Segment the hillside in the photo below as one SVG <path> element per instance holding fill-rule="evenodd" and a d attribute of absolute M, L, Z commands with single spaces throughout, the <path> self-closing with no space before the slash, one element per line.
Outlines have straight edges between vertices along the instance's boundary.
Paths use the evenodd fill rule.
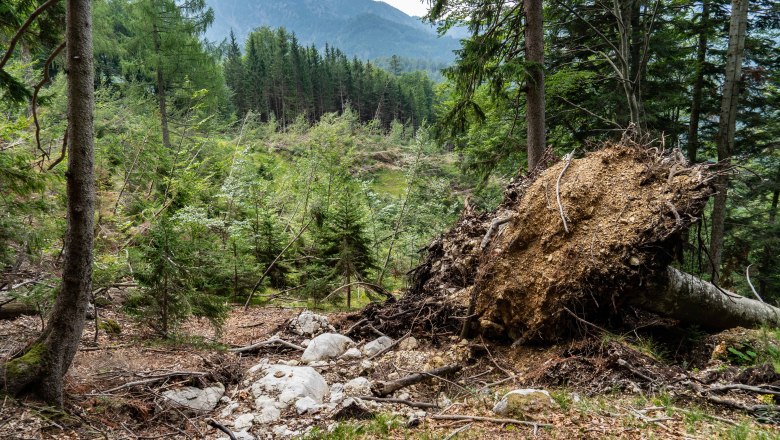
<path fill-rule="evenodd" d="M 343 1 L 329 0 L 283 0 L 279 1 L 261 0 L 257 1 L 237 0 L 209 0 L 208 4 L 214 10 L 215 22 L 205 35 L 210 40 L 223 41 L 232 29 L 239 41 L 243 41 L 252 30 L 260 26 L 283 27 L 295 33 L 303 45 L 313 44 L 321 48 L 328 44 L 341 48 L 347 55 L 367 59 L 397 55 L 409 58 L 421 58 L 448 63 L 454 60 L 453 50 L 459 47 L 458 39 L 448 36 L 438 37 L 433 27 L 385 3 L 371 0 L 347 0 Z"/>

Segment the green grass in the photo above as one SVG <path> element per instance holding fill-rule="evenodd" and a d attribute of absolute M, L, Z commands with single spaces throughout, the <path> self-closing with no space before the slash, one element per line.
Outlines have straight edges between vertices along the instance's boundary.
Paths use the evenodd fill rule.
<path fill-rule="evenodd" d="M 395 197 L 403 197 L 405 191 L 407 187 L 407 182 L 405 174 L 402 170 L 382 169 L 375 173 L 371 188 L 378 193 L 388 195 Z"/>
<path fill-rule="evenodd" d="M 335 428 L 330 433 L 327 429 L 315 428 L 303 437 L 304 440 L 350 440 L 376 438 L 388 438 L 392 432 L 402 428 L 402 424 L 399 418 L 383 414 L 378 414 L 371 421 L 352 423 L 338 423 Z"/>

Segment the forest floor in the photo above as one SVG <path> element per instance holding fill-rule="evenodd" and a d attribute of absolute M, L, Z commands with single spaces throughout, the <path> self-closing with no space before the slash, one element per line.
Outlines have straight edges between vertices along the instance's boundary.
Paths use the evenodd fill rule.
<path fill-rule="evenodd" d="M 327 411 L 299 416 L 293 407 L 284 411 L 280 420 L 269 424 L 254 423 L 247 431 L 257 438 L 300 436 L 311 439 L 406 438 L 432 439 L 591 438 L 698 438 L 759 439 L 780 438 L 780 428 L 761 422 L 742 411 L 711 405 L 676 390 L 671 379 L 680 367 L 671 365 L 660 373 L 652 359 L 664 354 L 657 344 L 631 342 L 630 338 L 600 336 L 556 346 L 513 348 L 480 340 L 464 341 L 451 334 L 416 335 L 414 346 L 404 342 L 371 360 L 369 368 L 364 361 L 337 361 L 314 366 L 331 384 L 363 375 L 374 383 L 456 362 L 464 368 L 456 375 L 439 378 L 398 391 L 393 397 L 438 405 L 424 411 L 401 404 L 366 402 L 367 413 L 336 422 Z M 66 403 L 63 410 L 48 407 L 32 398 L 0 397 L 0 439 L 85 439 L 228 438 L 208 423 L 213 419 L 231 429 L 237 414 L 243 411 L 249 394 L 248 369 L 259 363 L 298 365 L 299 352 L 282 346 L 267 346 L 258 352 L 238 354 L 225 350 L 267 340 L 275 334 L 293 342 L 295 336 L 286 330 L 287 325 L 302 309 L 265 307 L 233 310 L 221 333 L 216 335 L 206 322 L 191 320 L 182 327 L 182 334 L 198 335 L 163 342 L 125 316 L 116 305 L 100 310 L 101 326 L 96 343 L 94 326 L 88 323 L 78 355 L 66 379 Z M 464 415 L 496 418 L 491 409 L 504 393 L 517 388 L 547 389 L 556 405 L 532 417 L 549 428 L 472 420 L 434 420 L 435 415 Z M 225 395 L 214 411 L 195 414 L 164 404 L 163 392 L 186 385 L 201 387 L 214 382 L 225 384 Z M 42 322 L 38 317 L 23 317 L 10 321 L 0 321 L 0 357 L 5 358 L 20 349 L 40 333 Z M 697 373 L 721 374 L 739 370 L 705 350 L 700 355 L 705 364 Z M 359 319 L 359 315 L 340 312 L 327 314 L 331 324 L 342 333 Z M 627 379 L 632 373 L 616 374 L 609 358 L 627 359 L 637 380 Z M 740 402 L 759 404 L 772 396 L 740 396 Z M 640 378 L 653 374 L 649 386 Z"/>

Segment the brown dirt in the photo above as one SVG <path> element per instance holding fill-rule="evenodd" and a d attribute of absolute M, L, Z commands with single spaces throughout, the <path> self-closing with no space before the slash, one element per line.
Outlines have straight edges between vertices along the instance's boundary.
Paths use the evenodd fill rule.
<path fill-rule="evenodd" d="M 477 292 L 476 311 L 481 329 L 485 332 L 514 339 L 533 340 L 538 339 L 553 340 L 567 333 L 574 321 L 566 309 L 589 316 L 615 313 L 620 310 L 621 296 L 642 285 L 648 277 L 671 262 L 677 237 L 698 216 L 712 191 L 707 179 L 706 169 L 700 166 L 687 167 L 675 156 L 666 156 L 644 147 L 615 145 L 587 154 L 584 158 L 572 160 L 561 180 L 560 194 L 570 233 L 565 233 L 556 199 L 556 182 L 564 166 L 563 161 L 544 171 L 528 188 L 513 208 L 515 217 L 494 240 L 483 257 L 475 285 Z"/>

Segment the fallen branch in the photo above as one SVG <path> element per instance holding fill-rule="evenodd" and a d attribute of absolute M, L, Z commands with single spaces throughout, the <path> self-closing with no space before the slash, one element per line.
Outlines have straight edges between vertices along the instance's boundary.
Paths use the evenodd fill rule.
<path fill-rule="evenodd" d="M 395 341 L 387 347 L 386 348 L 367 358 L 367 360 L 372 360 L 376 358 L 381 356 L 391 350 L 396 346 L 402 341 L 407 338 L 411 335 L 411 331 L 409 331 L 400 338 Z"/>
<path fill-rule="evenodd" d="M 503 218 L 497 218 L 492 221 L 489 228 L 486 233 L 481 242 L 480 246 L 480 250 L 484 250 L 487 247 L 494 232 L 497 227 L 504 224 L 515 218 L 511 215 L 508 216 Z"/>
<path fill-rule="evenodd" d="M 556 188 L 556 196 L 559 209 L 560 216 L 562 220 L 565 232 L 569 233 L 568 225 L 567 224 L 563 207 L 561 200 L 560 191 L 560 185 L 561 179 L 563 175 L 569 166 L 576 150 L 572 150 L 572 152 L 568 154 L 564 157 L 565 164 L 559 175 L 557 179 Z"/>
<path fill-rule="evenodd" d="M 780 391 L 777 390 L 760 387 L 742 384 L 725 384 L 727 385 L 709 387 L 704 391 L 711 392 L 719 392 L 733 390 L 740 390 L 760 394 L 769 394 L 777 396 L 780 396 Z"/>
<path fill-rule="evenodd" d="M 262 347 L 277 344 L 283 345 L 296 350 L 301 351 L 306 350 L 300 346 L 284 340 L 277 337 L 274 337 L 267 340 L 256 343 L 248 346 L 236 348 L 229 349 L 228 351 L 234 353 L 241 353 L 254 351 Z"/>
<path fill-rule="evenodd" d="M 473 424 L 473 422 L 465 425 L 455 430 L 448 435 L 442 440 L 450 440 L 452 439 L 460 433 L 470 428 Z"/>
<path fill-rule="evenodd" d="M 388 398 L 379 397 L 371 396 L 360 396 L 359 399 L 379 402 L 386 403 L 394 403 L 401 404 L 413 407 L 425 409 L 433 409 L 439 407 L 437 404 L 425 402 L 412 401 L 404 399 Z"/>
<path fill-rule="evenodd" d="M 425 372 L 415 373 L 393 381 L 377 381 L 372 387 L 372 391 L 376 396 L 383 397 L 388 395 L 398 390 L 421 382 L 428 379 L 460 370 L 463 365 L 455 364 L 449 365 Z"/>
<path fill-rule="evenodd" d="M 209 374 L 205 372 L 172 372 L 140 380 L 129 382 L 102 392 L 96 394 L 109 394 L 124 389 L 146 384 L 157 382 L 174 377 L 187 376 L 205 376 Z"/>
<path fill-rule="evenodd" d="M 223 425 L 217 422 L 213 419 L 209 419 L 207 423 L 211 426 L 227 434 L 230 439 L 231 440 L 237 440 L 237 439 L 231 430 L 230 430 Z"/>
<path fill-rule="evenodd" d="M 746 271 L 746 279 L 748 284 L 751 289 L 753 294 L 755 295 L 757 299 L 763 303 L 764 301 L 760 295 L 759 295 L 751 281 L 749 271 L 752 264 L 751 264 L 747 266 Z"/>
<path fill-rule="evenodd" d="M 552 427 L 552 425 L 548 424 L 530 421 L 506 418 L 498 418 L 464 415 L 450 415 L 435 414 L 428 416 L 432 419 L 437 420 L 460 420 L 481 421 L 502 424 L 513 424 L 531 426 L 535 429 L 542 427 Z"/>

